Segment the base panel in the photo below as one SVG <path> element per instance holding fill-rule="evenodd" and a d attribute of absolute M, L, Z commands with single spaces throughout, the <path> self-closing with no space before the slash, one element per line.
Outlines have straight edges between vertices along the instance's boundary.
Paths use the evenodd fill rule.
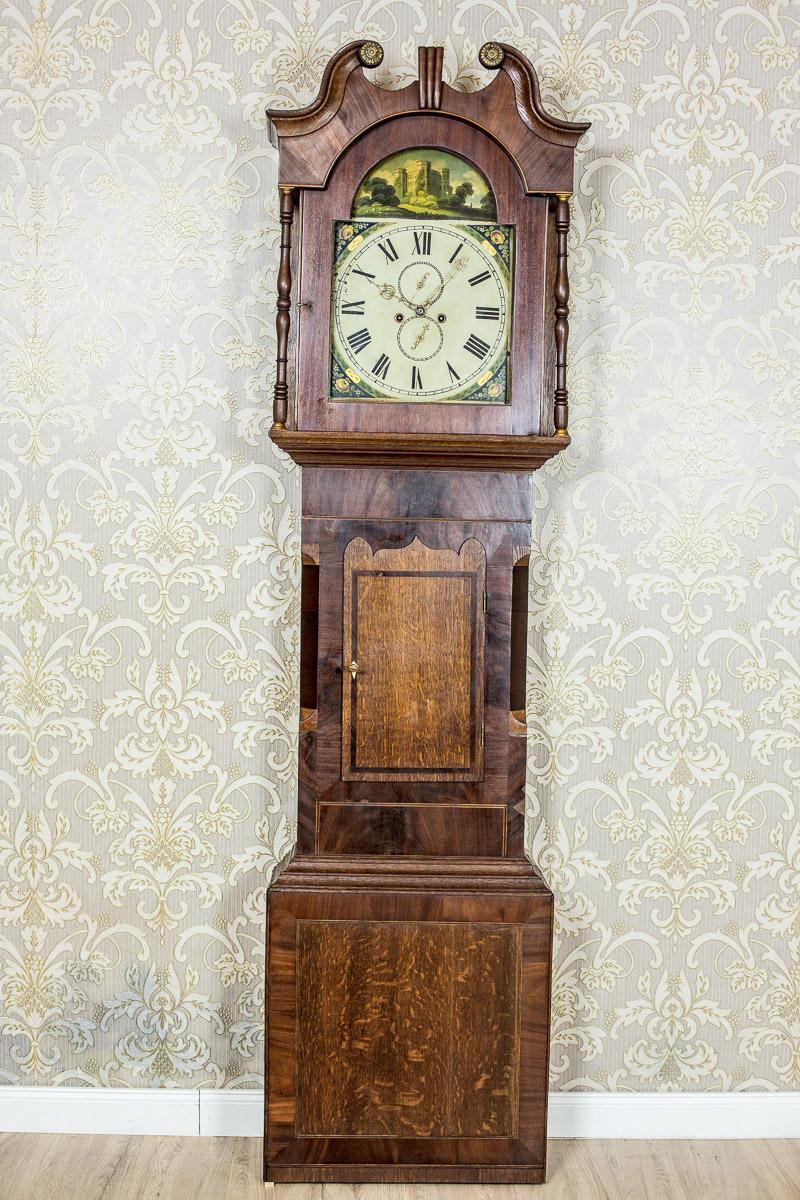
<path fill-rule="evenodd" d="M 267 1082 L 265 1180 L 279 1182 L 542 1182 L 545 1170 L 552 895 L 525 860 L 337 856 L 296 858 L 279 876 L 268 895 Z"/>

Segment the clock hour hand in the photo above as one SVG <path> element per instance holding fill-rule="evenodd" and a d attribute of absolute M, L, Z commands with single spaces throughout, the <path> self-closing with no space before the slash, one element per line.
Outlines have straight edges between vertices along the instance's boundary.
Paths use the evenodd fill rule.
<path fill-rule="evenodd" d="M 366 272 L 358 272 L 363 275 L 372 286 L 374 286 L 383 299 L 394 300 L 404 304 L 414 312 L 415 306 L 404 298 L 392 285 L 386 282 L 378 282 Z"/>
<path fill-rule="evenodd" d="M 375 284 L 381 296 L 386 299 L 394 299 L 404 304 L 413 311 L 415 311 L 415 305 L 408 301 L 390 284 L 384 282 L 380 284 Z"/>

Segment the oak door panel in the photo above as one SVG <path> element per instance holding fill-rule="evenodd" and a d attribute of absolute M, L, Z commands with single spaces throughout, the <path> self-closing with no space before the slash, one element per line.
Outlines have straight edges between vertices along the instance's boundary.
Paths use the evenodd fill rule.
<path fill-rule="evenodd" d="M 342 776 L 343 780 L 384 779 L 480 779 L 482 772 L 483 675 L 485 634 L 483 607 L 486 566 L 485 549 L 474 539 L 467 540 L 459 551 L 428 548 L 416 536 L 407 547 L 374 551 L 363 538 L 356 538 L 345 548 L 343 614 Z"/>
<path fill-rule="evenodd" d="M 462 576 L 357 573 L 355 580 L 358 630 L 353 629 L 353 655 L 370 662 L 352 686 L 356 696 L 352 769 L 390 769 L 468 770 L 470 765 L 472 579 Z M 390 652 L 370 656 L 370 649 L 383 649 L 390 640 Z"/>

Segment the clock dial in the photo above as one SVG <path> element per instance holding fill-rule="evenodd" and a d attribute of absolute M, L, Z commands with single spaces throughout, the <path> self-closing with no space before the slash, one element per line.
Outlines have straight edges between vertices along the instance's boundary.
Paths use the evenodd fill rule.
<path fill-rule="evenodd" d="M 511 269 L 512 231 L 509 227 L 440 221 L 380 220 L 337 223 L 331 323 L 331 398 L 411 402 L 463 402 L 504 404 L 508 402 L 508 360 L 511 317 Z"/>

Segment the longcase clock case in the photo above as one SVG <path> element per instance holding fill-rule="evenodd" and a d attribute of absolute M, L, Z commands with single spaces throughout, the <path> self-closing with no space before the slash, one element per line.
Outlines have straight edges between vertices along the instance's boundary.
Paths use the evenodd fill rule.
<path fill-rule="evenodd" d="M 298 839 L 295 853 L 274 878 L 268 897 L 265 1177 L 268 1181 L 542 1182 L 545 1174 L 552 896 L 522 852 L 526 737 L 524 704 L 527 576 L 531 514 L 530 473 L 567 446 L 567 237 L 575 144 L 586 128 L 546 114 L 531 64 L 510 46 L 487 42 L 479 59 L 496 74 L 484 90 L 466 95 L 442 83 L 442 49 L 420 48 L 418 82 L 398 92 L 380 89 L 365 74 L 383 59 L 376 42 L 355 42 L 329 62 L 317 99 L 306 109 L 267 113 L 279 157 L 281 240 L 277 310 L 278 359 L 272 437 L 303 469 L 301 691 Z M 367 388 L 362 367 L 337 359 L 331 312 L 338 247 L 349 253 L 380 219 L 424 217 L 478 238 L 483 256 L 504 253 L 512 281 L 505 347 L 476 382 L 476 391 L 453 402 L 416 402 L 375 377 Z M 411 332 L 364 327 L 356 346 L 379 336 L 430 360 L 465 311 L 496 322 L 499 303 L 476 305 L 464 278 L 440 302 L 403 299 L 403 283 L 374 279 L 373 288 L 399 308 L 393 319 Z M 418 266 L 414 287 L 451 276 L 426 258 Z M 476 333 L 465 351 L 488 353 L 489 337 Z"/>

